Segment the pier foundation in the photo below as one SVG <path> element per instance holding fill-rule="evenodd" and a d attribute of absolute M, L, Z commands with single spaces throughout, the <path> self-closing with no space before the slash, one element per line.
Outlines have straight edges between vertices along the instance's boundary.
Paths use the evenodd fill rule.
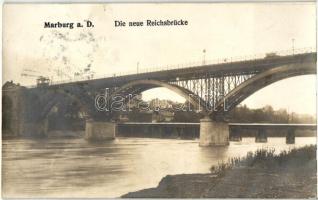
<path fill-rule="evenodd" d="M 232 127 L 230 129 L 230 135 L 229 140 L 232 141 L 242 141 L 242 137 L 241 134 L 242 130 L 240 128 Z"/>
<path fill-rule="evenodd" d="M 108 140 L 115 139 L 117 128 L 117 124 L 113 122 L 102 122 L 90 121 L 86 121 L 85 134 L 85 139 L 90 140 Z"/>
<path fill-rule="evenodd" d="M 295 144 L 295 130 L 291 128 L 289 129 L 288 130 L 286 137 L 286 144 Z"/>
<path fill-rule="evenodd" d="M 266 143 L 267 141 L 267 134 L 265 130 L 263 129 L 259 129 L 256 134 L 255 141 L 255 142 L 260 143 Z"/>
<path fill-rule="evenodd" d="M 209 118 L 204 118 L 200 120 L 200 141 L 199 145 L 202 146 L 216 146 L 229 145 L 229 127 L 228 123 L 224 122 L 216 122 Z"/>

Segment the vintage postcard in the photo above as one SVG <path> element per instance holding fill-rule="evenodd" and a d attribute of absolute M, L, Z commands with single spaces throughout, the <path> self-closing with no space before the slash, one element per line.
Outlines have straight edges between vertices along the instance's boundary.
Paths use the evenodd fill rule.
<path fill-rule="evenodd" d="M 2 198 L 317 198 L 316 121 L 316 67 L 317 63 L 316 36 L 316 2 L 172 3 L 66 3 L 3 3 L 2 109 Z"/>

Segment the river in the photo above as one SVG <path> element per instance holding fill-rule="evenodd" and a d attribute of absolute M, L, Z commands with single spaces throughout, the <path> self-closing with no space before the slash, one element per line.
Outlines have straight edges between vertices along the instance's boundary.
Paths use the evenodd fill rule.
<path fill-rule="evenodd" d="M 211 165 L 235 156 L 244 156 L 249 151 L 253 151 L 259 148 L 275 148 L 276 152 L 287 149 L 316 143 L 316 137 L 296 137 L 296 144 L 290 145 L 285 144 L 285 138 L 268 138 L 268 143 L 255 143 L 253 138 L 245 138 L 240 142 L 232 142 L 226 147 L 206 147 L 202 148 L 198 146 L 198 140 L 184 140 L 133 138 L 118 138 L 113 141 L 94 143 L 81 139 L 43 139 L 39 140 L 25 139 L 13 139 L 3 140 L 2 145 L 3 150 L 2 173 L 3 177 L 2 186 L 3 197 L 70 197 L 74 198 L 89 197 L 118 197 L 128 192 L 156 186 L 163 177 L 169 174 L 196 173 L 208 173 Z"/>

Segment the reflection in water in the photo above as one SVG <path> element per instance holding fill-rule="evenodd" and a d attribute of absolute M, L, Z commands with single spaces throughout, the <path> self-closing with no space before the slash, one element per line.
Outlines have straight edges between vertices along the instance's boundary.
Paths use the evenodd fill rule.
<path fill-rule="evenodd" d="M 268 138 L 268 143 L 255 143 L 253 138 L 245 138 L 240 142 L 232 142 L 226 147 L 209 147 L 199 148 L 197 140 L 178 140 L 134 138 L 118 138 L 113 141 L 94 143 L 79 139 L 56 139 L 38 140 L 16 139 L 3 141 L 3 193 L 5 197 L 117 197 L 128 192 L 156 186 L 163 177 L 169 174 L 194 173 L 207 173 L 212 165 L 235 156 L 243 156 L 248 152 L 263 147 L 275 148 L 277 152 L 297 146 L 316 143 L 316 138 L 296 138 L 296 145 L 285 145 L 285 138 Z"/>

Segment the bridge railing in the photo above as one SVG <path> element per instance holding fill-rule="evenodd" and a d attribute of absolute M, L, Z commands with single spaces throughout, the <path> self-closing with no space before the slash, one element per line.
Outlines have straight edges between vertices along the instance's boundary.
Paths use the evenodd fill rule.
<path fill-rule="evenodd" d="M 141 74 L 153 72 L 157 72 L 176 69 L 189 68 L 208 65 L 213 65 L 229 63 L 235 62 L 239 62 L 255 60 L 260 60 L 266 58 L 270 54 L 273 56 L 284 56 L 293 55 L 316 52 L 316 47 L 306 47 L 308 48 L 290 49 L 288 50 L 274 51 L 266 53 L 257 54 L 241 56 L 229 57 L 210 60 L 206 60 L 190 62 L 172 65 L 154 67 L 144 68 L 139 69 L 138 72 L 135 70 L 123 72 L 109 74 L 105 74 L 101 76 L 96 76 L 92 78 L 85 78 L 87 77 L 81 78 L 67 79 L 60 81 L 55 81 L 50 83 L 50 85 L 57 85 L 66 83 L 83 81 L 99 79 L 105 78 L 118 77 L 137 74 Z M 38 86 L 32 84 L 31 86 L 26 86 L 29 88 L 33 88 Z"/>

